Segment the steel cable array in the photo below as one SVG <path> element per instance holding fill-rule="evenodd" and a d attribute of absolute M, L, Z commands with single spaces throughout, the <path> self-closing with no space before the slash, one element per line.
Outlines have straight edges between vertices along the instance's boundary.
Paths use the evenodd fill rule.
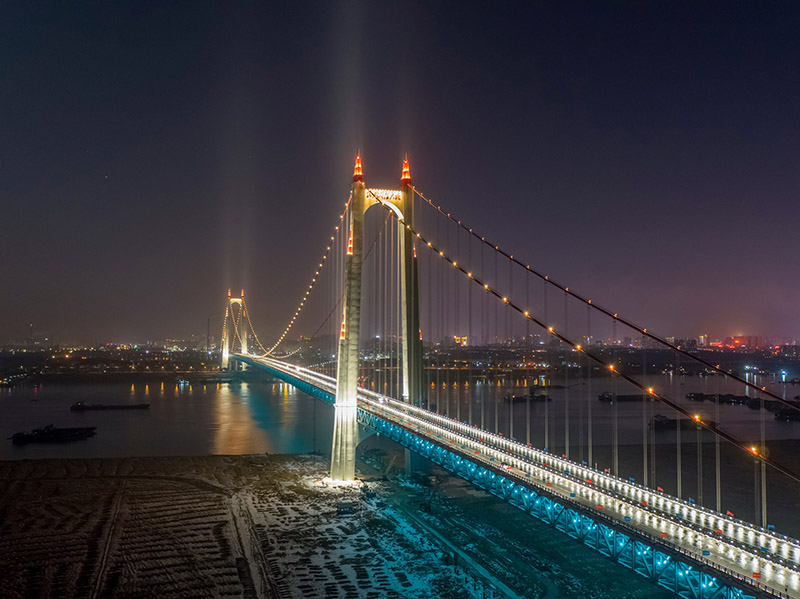
<path fill-rule="evenodd" d="M 530 264 L 525 264 L 503 249 L 498 245 L 494 245 L 457 219 L 430 200 L 412 185 L 415 194 L 442 215 L 462 229 L 482 244 L 492 249 L 530 273 L 567 294 L 571 297 L 597 310 L 607 316 L 635 330 L 644 336 L 701 364 L 719 374 L 727 376 L 751 389 L 767 395 L 780 403 L 784 406 L 793 410 L 800 411 L 800 405 L 793 404 L 776 394 L 768 391 L 766 387 L 759 387 L 734 373 L 726 371 L 714 364 L 695 355 L 631 322 L 615 313 L 572 291 L 567 287 L 550 280 L 549 276 L 531 268 Z"/>
<path fill-rule="evenodd" d="M 655 392 L 652 387 L 647 387 L 631 376 L 621 371 L 612 364 L 608 364 L 601 357 L 596 355 L 537 318 L 528 311 L 518 306 L 507 297 L 502 295 L 487 283 L 474 276 L 469 270 L 441 250 L 433 242 L 428 240 L 408 224 L 400 222 L 418 239 L 445 262 L 455 268 L 462 274 L 513 310 L 549 333 L 553 338 L 557 339 L 613 373 L 641 391 L 645 395 L 650 397 L 668 406 L 677 412 L 697 423 L 698 426 L 724 439 L 745 453 L 757 460 L 771 467 L 795 481 L 800 483 L 800 476 L 785 466 L 770 459 L 747 444 L 711 423 L 703 421 L 681 406 L 668 398 Z M 390 209 L 389 213 L 397 218 Z"/>

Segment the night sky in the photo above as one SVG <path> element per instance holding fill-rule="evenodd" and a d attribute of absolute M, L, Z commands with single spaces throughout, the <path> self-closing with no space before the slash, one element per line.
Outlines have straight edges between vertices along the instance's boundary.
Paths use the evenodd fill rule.
<path fill-rule="evenodd" d="M 484 3 L 374 2 L 264 3 L 135 2 L 91 3 L 3 2 L 0 8 L 0 342 L 25 339 L 28 323 L 60 341 L 146 340 L 205 332 L 207 318 L 223 309 L 226 289 L 245 287 L 263 338 L 283 330 L 349 192 L 355 150 L 361 148 L 367 185 L 397 187 L 403 154 L 408 153 L 416 186 L 461 218 L 562 282 L 663 335 L 745 334 L 800 338 L 800 146 L 800 5 L 794 2 L 490 2 Z"/>

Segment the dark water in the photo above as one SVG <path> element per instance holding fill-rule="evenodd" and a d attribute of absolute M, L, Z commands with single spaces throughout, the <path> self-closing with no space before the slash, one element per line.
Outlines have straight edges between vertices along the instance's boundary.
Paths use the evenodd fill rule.
<path fill-rule="evenodd" d="M 552 450 L 566 450 L 565 420 L 569 420 L 569 442 L 572 450 L 583 440 L 588 441 L 588 424 L 591 419 L 595 441 L 610 442 L 615 409 L 611 404 L 598 401 L 598 395 L 605 392 L 621 394 L 640 394 L 638 390 L 624 382 L 605 377 L 592 380 L 553 381 L 559 388 L 537 388 L 537 393 L 548 394 L 553 401 L 530 404 L 531 423 L 529 440 L 542 448 L 547 437 Z M 469 384 L 456 384 L 445 368 L 429 384 L 430 404 L 433 409 L 490 430 L 513 436 L 521 441 L 528 441 L 525 400 L 510 402 L 504 398 L 510 393 L 522 397 L 528 392 L 523 380 L 498 379 L 487 383 L 476 378 Z M 718 415 L 713 401 L 696 402 L 686 399 L 686 393 L 725 394 L 756 397 L 755 392 L 738 383 L 719 377 L 673 377 L 669 375 L 649 375 L 640 378 L 644 384 L 706 421 L 716 421 L 724 430 L 745 441 L 756 443 L 760 442 L 761 412 L 741 405 L 720 405 Z M 619 442 L 634 443 L 642 438 L 642 429 L 648 418 L 658 415 L 674 418 L 678 416 L 669 406 L 655 402 L 649 406 L 647 414 L 643 414 L 642 401 L 620 402 L 616 408 Z M 764 412 L 765 440 L 800 440 L 800 422 L 777 421 L 772 412 Z M 800 386 L 775 383 L 771 377 L 752 378 L 754 384 L 766 386 L 770 391 L 785 399 L 793 399 L 800 391 Z M 666 438 L 672 431 L 662 434 Z"/>
<path fill-rule="evenodd" d="M 62 457 L 111 457 L 306 452 L 322 449 L 328 452 L 331 440 L 332 408 L 285 384 L 260 382 L 178 385 L 172 380 L 152 383 L 50 383 L 22 386 L 0 392 L 0 459 L 20 459 Z M 16 447 L 6 438 L 15 432 L 40 427 L 49 424 L 66 427 L 97 426 L 97 435 L 84 441 L 63 444 L 30 444 Z M 77 401 L 108 404 L 151 403 L 150 410 L 127 410 L 72 412 L 69 407 Z"/>

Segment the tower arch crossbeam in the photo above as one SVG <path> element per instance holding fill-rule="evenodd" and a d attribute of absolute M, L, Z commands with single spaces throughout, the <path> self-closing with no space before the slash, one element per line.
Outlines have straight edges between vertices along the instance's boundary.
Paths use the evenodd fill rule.
<path fill-rule="evenodd" d="M 399 190 L 377 189 L 367 188 L 367 196 L 365 204 L 365 213 L 372 205 L 381 204 L 394 213 L 397 217 L 399 222 L 404 223 L 404 216 L 401 208 L 404 203 L 403 191 Z"/>

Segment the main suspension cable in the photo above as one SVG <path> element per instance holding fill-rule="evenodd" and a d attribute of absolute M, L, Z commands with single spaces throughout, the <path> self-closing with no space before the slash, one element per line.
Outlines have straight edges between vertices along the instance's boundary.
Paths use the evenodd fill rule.
<path fill-rule="evenodd" d="M 611 311 L 572 291 L 567 287 L 557 283 L 544 274 L 517 259 L 514 255 L 507 252 L 498 245 L 491 243 L 467 226 L 427 198 L 417 189 L 412 186 L 413 191 L 423 200 L 441 214 L 467 232 L 483 244 L 491 248 L 522 268 L 572 297 L 596 309 L 607 316 L 635 330 L 644 336 L 680 353 L 720 374 L 727 376 L 753 390 L 766 394 L 786 407 L 800 412 L 800 406 L 790 402 L 778 395 L 745 379 L 734 373 L 726 371 L 718 366 L 685 350 L 661 337 L 652 333 Z"/>

